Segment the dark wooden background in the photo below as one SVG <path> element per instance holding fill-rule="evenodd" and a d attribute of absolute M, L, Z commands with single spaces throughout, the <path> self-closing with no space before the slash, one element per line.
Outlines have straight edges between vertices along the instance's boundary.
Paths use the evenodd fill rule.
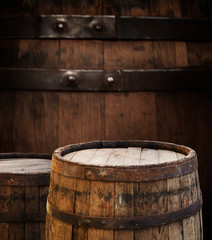
<path fill-rule="evenodd" d="M 196 150 L 199 158 L 199 170 L 204 202 L 203 210 L 205 239 L 210 239 L 210 220 L 212 213 L 211 207 L 212 197 L 211 171 L 212 167 L 212 146 L 211 142 L 212 132 L 212 95 L 210 89 L 198 91 L 123 92 L 64 92 L 32 91 L 0 91 L 0 152 L 40 152 L 51 153 L 58 147 L 73 143 L 102 139 L 137 139 L 158 140 L 172 142 L 189 146 Z M 52 40 L 26 39 L 0 39 L 0 68 L 20 68 L 57 69 L 61 68 L 80 69 L 159 69 L 189 67 L 212 67 L 212 42 L 154 41 L 112 41 L 90 40 L 66 40 L 56 39 Z M 0 3 L 0 15 L 29 16 L 47 14 L 113 15 L 136 16 L 150 16 L 179 17 L 203 19 L 212 19 L 212 2 L 208 0 L 198 0 L 174 1 L 154 0 L 150 1 L 126 0 L 101 1 L 95 0 L 62 1 L 50 0 L 8 0 Z"/>

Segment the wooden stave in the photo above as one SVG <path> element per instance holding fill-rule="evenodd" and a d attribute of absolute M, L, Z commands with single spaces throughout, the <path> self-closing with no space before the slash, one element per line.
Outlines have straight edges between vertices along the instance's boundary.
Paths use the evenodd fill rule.
<path fill-rule="evenodd" d="M 48 193 L 49 184 L 50 176 L 50 171 L 45 173 L 31 174 L 20 174 L 0 173 L 0 186 L 2 194 L 1 199 L 0 227 L 2 235 L 2 239 L 9 240 L 14 238 L 19 238 L 27 240 L 30 239 L 44 239 L 45 233 L 46 209 L 46 201 Z M 21 158 L 34 158 L 47 159 L 51 162 L 51 155 L 47 154 L 31 153 L 19 153 L 0 153 L 0 159 Z"/>

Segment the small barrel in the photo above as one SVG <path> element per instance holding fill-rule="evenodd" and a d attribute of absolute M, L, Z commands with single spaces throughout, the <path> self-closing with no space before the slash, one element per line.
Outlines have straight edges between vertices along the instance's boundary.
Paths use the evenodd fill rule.
<path fill-rule="evenodd" d="M 0 237 L 1 240 L 45 240 L 46 199 L 47 199 L 50 175 L 51 156 L 46 154 L 20 153 L 1 153 L 0 156 Z"/>
<path fill-rule="evenodd" d="M 202 200 L 197 169 L 198 165 L 195 151 L 187 147 L 169 143 L 145 141 L 97 141 L 66 146 L 55 150 L 52 160 L 50 185 L 47 203 L 46 236 L 46 240 L 57 240 L 61 239 L 86 240 L 96 239 L 113 240 L 167 239 L 172 240 L 188 240 L 203 239 L 202 212 L 201 214 Z"/>

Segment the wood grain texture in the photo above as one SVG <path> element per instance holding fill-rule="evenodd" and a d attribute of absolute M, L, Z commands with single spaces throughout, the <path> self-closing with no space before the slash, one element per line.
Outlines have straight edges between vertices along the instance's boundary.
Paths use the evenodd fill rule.
<path fill-rule="evenodd" d="M 112 217 L 114 213 L 114 197 L 115 199 L 114 192 L 114 183 L 103 182 L 99 182 L 91 181 L 90 190 L 90 195 L 89 212 L 89 216 L 99 216 Z M 88 240 L 99 239 L 113 239 L 113 230 L 95 229 L 89 228 L 88 231 Z"/>
<path fill-rule="evenodd" d="M 155 97 L 154 93 L 144 92 L 139 92 L 137 93 L 119 93 L 115 94 L 111 93 L 106 93 L 105 98 L 105 139 L 127 139 L 125 140 L 134 139 L 147 139 L 151 136 L 152 139 L 157 139 L 157 133 L 155 113 L 156 110 L 155 105 Z"/>
<path fill-rule="evenodd" d="M 181 236 L 182 230 L 182 221 L 178 221 L 178 222 L 170 224 L 169 227 L 169 235 L 168 239 L 171 240 L 177 239 L 182 240 L 183 238 L 182 234 Z M 172 195 L 168 196 L 168 211 L 176 211 L 180 209 L 181 207 L 181 198 L 180 194 Z M 177 178 L 167 179 L 167 191 L 174 192 L 178 191 L 179 188 L 180 190 L 180 179 L 179 177 Z M 178 153 L 176 155 L 172 154 L 173 161 L 176 160 L 174 161 L 181 159 L 182 156 Z M 169 154 L 170 156 L 170 153 Z"/>
<path fill-rule="evenodd" d="M 39 212 L 40 208 L 40 194 L 39 187 L 25 187 L 25 200 L 26 198 L 25 207 L 25 211 L 28 213 L 35 213 Z M 40 224 L 39 222 L 37 223 L 26 223 L 25 226 L 25 238 L 28 239 L 36 240 L 40 238 Z"/>
<path fill-rule="evenodd" d="M 25 180 L 28 184 L 28 186 L 19 186 L 18 184 L 14 186 L 9 186 L 9 183 L 4 183 L 0 181 L 0 213 L 7 213 L 12 215 L 3 221 L 1 220 L 0 226 L 1 238 L 3 240 L 11 240 L 15 239 L 26 240 L 32 240 L 36 239 L 43 240 L 45 239 L 45 219 L 41 220 L 33 221 L 34 219 L 33 214 L 43 216 L 45 217 L 46 207 L 46 201 L 48 193 L 48 182 L 42 182 L 42 186 L 32 186 L 31 181 L 31 174 L 39 174 L 39 170 L 43 164 L 39 165 L 39 161 L 43 159 L 33 159 L 35 161 L 31 161 L 32 159 L 16 159 L 17 164 L 14 159 L 1 159 L 0 162 L 1 163 L 0 180 L 4 178 L 5 174 L 9 175 L 12 174 L 16 177 L 21 175 Z M 27 214 L 32 221 L 27 222 L 23 219 L 14 221 L 12 214 Z M 44 168 L 40 173 L 48 177 L 50 172 L 50 166 L 48 163 L 48 169 Z M 36 168 L 35 160 L 39 167 L 37 171 Z M 24 171 L 25 167 L 29 170 Z M 29 216 L 32 214 L 32 217 Z M 50 162 L 49 160 L 46 161 Z"/>
<path fill-rule="evenodd" d="M 3 212 L 9 212 L 9 200 L 10 200 L 8 196 L 10 195 L 10 188 L 9 186 L 5 187 L 6 186 L 0 186 L 0 198 L 2 199 L 0 203 L 0 211 Z M 2 240 L 8 240 L 9 236 L 9 224 L 4 222 L 1 222 L 0 225 L 0 229 Z"/>
<path fill-rule="evenodd" d="M 11 187 L 10 190 L 10 199 L 9 208 L 9 212 L 24 212 L 25 210 L 25 205 L 23 200 L 25 196 L 25 187 L 14 187 L 16 188 Z M 25 237 L 25 227 L 24 223 L 10 223 L 9 226 L 9 239 L 14 240 L 23 240 Z"/>
<path fill-rule="evenodd" d="M 133 187 L 133 183 L 115 183 L 115 207 L 114 216 L 117 217 L 124 217 L 122 216 L 128 217 L 126 216 L 130 217 L 134 216 L 133 201 L 134 201 Z M 134 238 L 134 231 L 132 230 L 115 230 L 114 233 L 114 240 L 122 239 L 125 240 L 133 240 Z"/>
<path fill-rule="evenodd" d="M 47 152 L 51 153 L 56 147 L 58 145 L 57 140 L 57 114 L 54 113 L 54 109 L 57 109 L 58 104 L 57 93 L 41 92 L 22 92 L 20 91 L 16 93 L 16 95 L 13 128 L 13 140 L 14 146 L 13 151 L 25 152 L 36 152 L 39 148 L 41 152 Z"/>
<path fill-rule="evenodd" d="M 6 92 L 1 91 L 0 94 L 0 109 L 1 109 L 0 126 L 1 131 L 0 138 L 0 143 L 1 141 L 0 147 L 0 151 L 3 152 L 9 152 L 13 146 L 11 146 L 11 144 L 13 140 L 13 130 L 12 126 L 14 121 L 14 117 L 15 99 L 15 94 L 14 92 L 10 92 L 4 91 Z"/>
<path fill-rule="evenodd" d="M 195 171 L 175 178 L 143 182 L 129 182 L 125 181 L 115 182 L 101 181 L 95 178 L 81 180 L 77 179 L 82 175 L 88 176 L 86 172 L 88 168 L 94 166 L 98 162 L 104 172 L 105 166 L 112 165 L 109 167 L 117 168 L 124 165 L 126 158 L 137 160 L 140 165 L 142 158 L 141 148 L 136 147 L 124 148 L 102 148 L 98 149 L 94 148 L 84 150 L 80 149 L 77 153 L 70 154 L 71 149 L 66 147 L 55 153 L 52 161 L 57 162 L 56 155 L 60 158 L 61 164 L 66 164 L 71 166 L 76 175 L 71 177 L 65 171 L 58 173 L 52 171 L 49 198 L 50 203 L 60 211 L 77 214 L 80 214 L 80 224 L 72 221 L 72 225 L 58 213 L 58 214 L 52 209 L 47 210 L 49 215 L 56 216 L 54 217 L 47 216 L 46 230 L 47 239 L 59 240 L 62 235 L 65 238 L 80 239 L 130 239 L 134 240 L 143 239 L 156 239 L 154 240 L 174 239 L 185 240 L 190 239 L 194 240 L 198 239 L 202 239 L 200 211 L 188 218 L 169 223 L 165 225 L 151 227 L 144 229 L 132 229 L 125 227 L 107 229 L 96 228 L 92 218 L 111 217 L 116 222 L 118 218 L 127 219 L 131 217 L 160 215 L 175 211 L 181 210 L 195 203 L 200 197 L 200 191 L 197 173 Z M 163 168 L 165 162 L 176 164 L 177 160 L 183 159 L 184 155 L 166 149 L 145 149 L 143 158 Z M 131 165 L 125 167 L 129 173 L 132 169 Z M 77 171 L 75 171 L 73 164 L 77 166 Z M 69 233 L 65 230 L 69 225 Z M 99 161 L 94 161 L 96 156 Z M 111 222 L 110 227 L 114 226 Z M 58 168 L 54 171 L 60 171 Z M 85 228 L 84 224 L 88 224 Z"/>
<path fill-rule="evenodd" d="M 104 139 L 104 104 L 105 100 L 104 98 L 104 94 L 100 93 L 80 93 L 82 94 L 74 93 L 59 93 L 59 99 L 58 130 L 58 145 L 61 146 L 73 143 L 89 141 L 99 139 Z"/>
<path fill-rule="evenodd" d="M 210 125 L 212 120 L 211 107 L 211 90 L 199 92 L 163 92 L 159 93 L 153 92 L 125 93 L 89 93 L 39 92 L 20 92 L 0 91 L 0 107 L 1 111 L 0 124 L 1 135 L 0 140 L 0 152 L 21 151 L 45 152 L 52 153 L 56 147 L 78 142 L 100 139 L 142 139 L 161 140 L 179 143 L 193 147 L 197 151 L 199 159 L 199 167 L 201 187 L 203 191 L 204 205 L 203 209 L 205 237 L 210 239 L 210 219 L 211 213 L 210 209 L 212 186 L 206 183 L 211 182 L 210 171 L 211 167 L 210 138 L 212 134 Z M 60 68 L 107 69 L 144 69 L 198 67 L 212 67 L 211 43 L 154 41 L 102 41 L 72 40 L 0 39 L 0 66 L 7 68 L 43 68 L 56 69 Z M 212 4 L 210 0 L 189 0 L 185 1 L 177 0 L 168 2 L 163 0 L 146 1 L 132 0 L 116 0 L 112 1 L 82 0 L 78 1 L 70 0 L 8 0 L 0 3 L 0 15 L 8 16 L 12 15 L 19 16 L 34 16 L 42 14 L 82 14 L 99 15 L 104 14 L 136 16 L 179 17 L 202 19 L 212 19 Z"/>

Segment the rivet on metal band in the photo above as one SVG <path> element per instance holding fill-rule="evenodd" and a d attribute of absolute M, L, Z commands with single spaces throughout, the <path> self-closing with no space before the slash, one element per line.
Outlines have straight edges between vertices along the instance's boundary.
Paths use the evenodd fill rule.
<path fill-rule="evenodd" d="M 185 208 L 179 210 L 166 213 L 158 215 L 147 216 L 125 217 L 122 218 L 118 217 L 96 217 L 84 216 L 70 213 L 62 211 L 55 207 L 47 200 L 47 213 L 51 216 L 55 218 L 75 226 L 80 226 L 85 228 L 108 229 L 139 229 L 157 226 L 168 224 L 182 220 L 187 218 L 193 215 L 201 209 L 202 203 L 202 197 L 196 201 L 196 202 Z"/>

